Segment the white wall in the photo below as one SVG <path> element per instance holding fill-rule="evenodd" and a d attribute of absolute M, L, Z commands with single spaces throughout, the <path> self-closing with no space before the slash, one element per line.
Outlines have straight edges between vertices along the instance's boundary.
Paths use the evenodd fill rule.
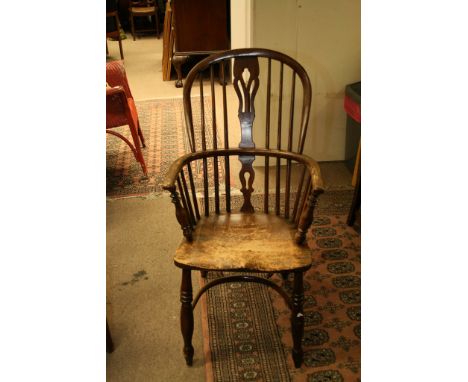
<path fill-rule="evenodd" d="M 253 0 L 231 0 L 230 10 L 231 12 L 231 49 L 251 47 L 252 41 L 252 20 Z"/>
<path fill-rule="evenodd" d="M 360 0 L 253 0 L 253 21 L 252 46 L 278 50 L 291 56 L 300 62 L 306 69 L 311 80 L 313 95 L 308 137 L 304 152 L 317 160 L 344 160 L 346 115 L 343 108 L 344 91 L 346 85 L 360 80 Z M 262 108 L 257 108 L 255 126 L 263 125 Z M 255 134 L 261 134 L 260 128 Z M 238 2 L 234 0 L 230 4 Z"/>

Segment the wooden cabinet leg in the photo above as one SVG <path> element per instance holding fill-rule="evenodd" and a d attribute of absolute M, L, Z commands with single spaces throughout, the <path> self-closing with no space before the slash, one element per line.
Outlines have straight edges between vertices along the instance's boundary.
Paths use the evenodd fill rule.
<path fill-rule="evenodd" d="M 304 324 L 303 303 L 304 299 L 303 278 L 303 272 L 294 272 L 294 282 L 292 299 L 293 301 L 293 308 L 291 316 L 291 321 L 293 342 L 293 346 L 292 355 L 295 367 L 300 369 L 303 359 L 302 341 L 304 329 Z"/>
<path fill-rule="evenodd" d="M 175 84 L 176 87 L 179 88 L 183 86 L 182 79 L 182 66 L 186 61 L 188 58 L 188 56 L 173 56 L 172 58 L 172 62 L 176 71 L 177 75 L 177 80 Z"/>
<path fill-rule="evenodd" d="M 193 361 L 194 349 L 192 345 L 192 338 L 194 326 L 193 310 L 192 305 L 192 293 L 191 270 L 187 269 L 182 269 L 182 278 L 180 298 L 181 304 L 182 302 L 180 315 L 181 323 L 181 329 L 184 342 L 184 346 L 183 351 L 187 366 L 191 366 Z"/>

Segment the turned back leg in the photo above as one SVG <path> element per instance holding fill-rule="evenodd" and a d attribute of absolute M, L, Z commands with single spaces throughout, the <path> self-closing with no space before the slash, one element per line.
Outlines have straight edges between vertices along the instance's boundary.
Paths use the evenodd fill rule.
<path fill-rule="evenodd" d="M 303 276 L 303 272 L 294 272 L 294 277 L 293 294 L 292 298 L 293 302 L 293 308 L 291 316 L 291 320 L 293 343 L 293 349 L 292 354 L 295 366 L 297 369 L 301 366 L 303 358 L 302 341 L 304 329 L 304 324 L 303 303 L 304 299 Z"/>
<path fill-rule="evenodd" d="M 180 312 L 181 327 L 184 343 L 183 351 L 186 362 L 187 365 L 192 366 L 194 350 L 192 343 L 192 338 L 194 326 L 194 322 L 192 304 L 192 291 L 191 270 L 184 269 L 182 272 L 182 278 L 180 298 L 181 304 L 181 314 Z"/>

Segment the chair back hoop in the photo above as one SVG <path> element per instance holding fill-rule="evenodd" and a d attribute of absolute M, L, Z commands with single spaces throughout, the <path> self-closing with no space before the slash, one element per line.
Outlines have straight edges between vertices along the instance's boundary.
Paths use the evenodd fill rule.
<path fill-rule="evenodd" d="M 290 114 L 294 114 L 295 90 L 295 79 L 297 75 L 300 79 L 303 92 L 302 97 L 303 101 L 297 148 L 295 152 L 302 153 L 307 132 L 312 96 L 312 90 L 310 80 L 306 71 L 297 61 L 283 53 L 267 49 L 255 48 L 243 48 L 213 54 L 195 65 L 186 78 L 183 93 L 186 126 L 192 152 L 203 148 L 196 148 L 193 127 L 193 121 L 191 95 L 194 82 L 198 79 L 202 83 L 203 79 L 201 75 L 209 70 L 211 83 L 213 80 L 211 73 L 214 65 L 219 65 L 221 82 L 224 88 L 229 75 L 226 69 L 227 64 L 233 60 L 233 85 L 239 100 L 239 106 L 238 110 L 240 123 L 242 140 L 239 147 L 256 147 L 252 139 L 252 130 L 255 117 L 255 97 L 259 88 L 259 58 L 266 58 L 268 62 L 266 85 L 267 89 L 266 96 L 266 109 L 267 113 L 266 120 L 266 133 L 265 148 L 269 148 L 270 137 L 271 98 L 278 95 L 272 93 L 272 62 L 280 62 L 279 85 L 279 100 L 283 102 L 284 64 L 292 70 L 291 88 L 292 92 Z M 291 140 L 294 126 L 290 126 Z M 278 132 L 281 136 L 281 126 L 278 126 Z M 288 145 L 288 151 L 294 149 Z M 282 113 L 282 106 L 277 112 Z M 248 79 L 244 78 L 247 71 Z M 277 124 L 281 125 L 280 119 Z M 229 148 L 226 144 L 224 148 Z"/>
<path fill-rule="evenodd" d="M 112 87 L 119 86 L 123 86 L 127 98 L 133 98 L 128 82 L 127 78 L 124 64 L 122 60 L 117 60 L 106 63 L 106 82 Z"/>
<path fill-rule="evenodd" d="M 229 144 L 228 108 L 234 102 L 228 102 L 226 85 L 230 76 L 229 64 L 232 68 L 232 83 L 239 103 L 236 103 L 240 129 L 240 139 L 239 148 L 246 149 L 263 148 L 269 150 L 273 148 L 287 152 L 302 154 L 306 137 L 312 97 L 312 90 L 307 72 L 296 60 L 282 53 L 268 49 L 248 48 L 230 50 L 214 54 L 206 58 L 193 67 L 186 79 L 183 91 L 183 97 L 187 137 L 191 152 L 231 148 Z M 292 217 L 297 220 L 311 189 L 310 184 L 312 180 L 304 167 L 300 176 L 300 187 L 297 191 L 295 201 L 290 201 L 293 160 L 265 155 L 264 190 L 264 211 L 268 213 L 270 159 L 276 161 L 275 213 L 279 216 L 282 209 L 285 217 Z M 210 164 L 207 158 L 201 160 L 203 168 L 203 187 L 205 216 L 209 216 L 210 177 L 214 176 L 214 200 L 216 214 L 220 212 L 219 188 L 220 173 L 224 164 L 226 211 L 231 213 L 230 159 L 228 155 L 214 156 Z M 255 209 L 251 201 L 255 176 L 254 165 L 255 155 L 238 155 L 241 166 L 239 176 L 243 201 L 240 211 L 246 213 L 253 213 Z M 261 119 L 256 123 L 265 126 L 264 142 L 254 142 L 254 125 L 256 108 L 262 107 Z M 221 92 L 216 92 L 214 82 L 215 65 L 219 67 L 219 79 L 222 87 Z M 185 198 L 184 205 L 191 210 L 189 191 L 179 188 Z M 191 200 L 194 204 L 192 220 L 196 220 L 198 212 L 197 200 Z M 190 185 L 194 184 L 191 166 L 187 166 Z M 200 115 L 195 117 L 193 112 L 195 103 L 199 103 Z M 211 115 L 206 114 L 205 107 L 211 103 Z M 296 102 L 296 92 L 302 99 L 302 105 Z M 216 98 L 222 92 L 222 102 L 216 103 Z M 282 174 L 285 163 L 287 172 L 281 182 Z M 192 94 L 193 88 L 199 88 L 199 101 L 197 91 Z M 204 85 L 205 80 L 209 85 L 209 92 Z M 221 113 L 216 113 L 216 107 L 221 107 Z M 296 88 L 296 77 L 301 80 Z M 184 179 L 180 179 L 181 186 L 186 183 Z M 278 69 L 278 77 L 272 69 Z M 205 101 L 205 92 L 210 94 Z M 285 77 L 290 72 L 292 77 Z"/>

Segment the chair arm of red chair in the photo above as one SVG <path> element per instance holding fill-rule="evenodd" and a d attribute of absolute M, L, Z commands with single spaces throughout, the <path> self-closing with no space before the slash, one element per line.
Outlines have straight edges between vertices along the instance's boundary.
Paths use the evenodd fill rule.
<path fill-rule="evenodd" d="M 115 95 L 121 93 L 126 99 L 125 92 L 123 86 L 117 86 L 113 87 L 106 87 L 106 97 Z"/>

